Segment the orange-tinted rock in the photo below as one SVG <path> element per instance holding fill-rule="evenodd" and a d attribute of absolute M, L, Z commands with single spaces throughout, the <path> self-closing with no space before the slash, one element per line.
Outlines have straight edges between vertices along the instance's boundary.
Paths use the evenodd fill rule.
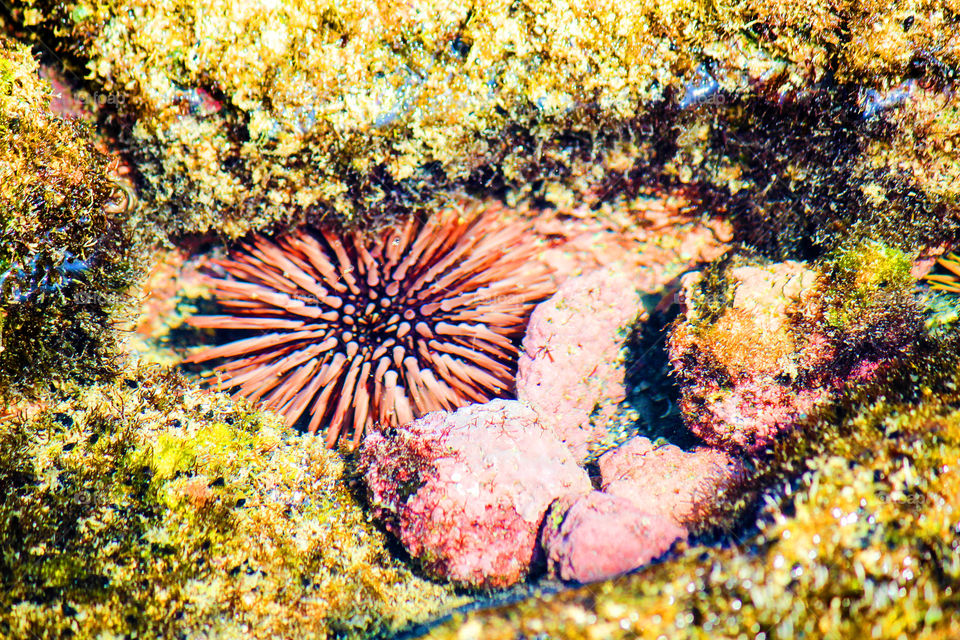
<path fill-rule="evenodd" d="M 681 382 L 680 406 L 690 430 L 709 444 L 730 450 L 757 453 L 771 445 L 781 434 L 831 398 L 822 378 L 826 366 L 837 352 L 821 331 L 807 328 L 818 326 L 817 273 L 798 262 L 783 262 L 764 266 L 744 265 L 731 268 L 726 276 L 730 299 L 716 318 L 705 319 L 704 314 L 719 304 L 702 298 L 700 274 L 689 274 L 683 278 L 681 298 L 686 309 L 671 331 L 669 342 L 670 361 Z"/>

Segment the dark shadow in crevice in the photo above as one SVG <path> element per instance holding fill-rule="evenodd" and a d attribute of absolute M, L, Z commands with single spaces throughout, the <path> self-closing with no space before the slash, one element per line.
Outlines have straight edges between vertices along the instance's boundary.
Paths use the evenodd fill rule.
<path fill-rule="evenodd" d="M 686 450 L 704 444 L 684 424 L 679 407 L 679 387 L 671 371 L 667 347 L 668 331 L 681 310 L 675 301 L 679 277 L 665 287 L 661 293 L 643 296 L 643 302 L 650 319 L 633 326 L 625 344 L 625 380 L 627 395 L 625 404 L 636 413 L 636 433 L 653 441 L 662 440 Z"/>

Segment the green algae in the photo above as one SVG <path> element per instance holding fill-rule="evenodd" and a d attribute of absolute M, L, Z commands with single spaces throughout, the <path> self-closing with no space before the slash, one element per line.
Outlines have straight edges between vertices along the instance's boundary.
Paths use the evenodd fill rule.
<path fill-rule="evenodd" d="M 944 338 L 960 324 L 960 305 L 954 295 L 935 292 L 929 292 L 923 297 L 924 321 L 924 329 L 932 336 L 938 339 Z"/>
<path fill-rule="evenodd" d="M 343 461 L 315 438 L 288 433 L 279 420 L 217 395 L 198 392 L 177 375 L 138 369 L 123 380 L 78 391 L 74 397 L 28 419 L 0 422 L 0 636 L 11 638 L 98 637 L 131 633 L 154 637 L 195 636 L 238 637 L 364 637 L 389 632 L 443 611 L 454 600 L 447 589 L 415 577 L 385 550 L 383 534 L 372 526 L 345 485 Z"/>
<path fill-rule="evenodd" d="M 876 241 L 865 241 L 837 253 L 830 257 L 825 268 L 829 285 L 825 293 L 828 299 L 826 317 L 828 324 L 851 333 L 862 333 L 877 325 L 881 316 L 889 316 L 895 306 L 913 305 L 915 280 L 911 273 L 913 262 L 910 256 L 898 249 Z"/>
<path fill-rule="evenodd" d="M 957 228 L 957 207 L 938 195 L 958 178 L 957 144 L 940 144 L 945 131 L 956 137 L 949 111 L 926 110 L 930 118 L 912 118 L 910 100 L 892 110 L 870 106 L 891 103 L 907 82 L 929 88 L 957 76 L 958 60 L 953 6 L 937 10 L 898 3 L 690 2 L 562 3 L 485 1 L 468 6 L 424 2 L 402 7 L 371 1 L 358 4 L 277 2 L 266 4 L 137 0 L 19 1 L 12 4 L 15 21 L 53 36 L 102 93 L 123 95 L 121 113 L 134 121 L 131 148 L 146 186 L 147 218 L 168 234 L 216 231 L 230 236 L 333 212 L 342 220 L 364 221 L 408 208 L 429 207 L 446 188 L 513 189 L 546 199 L 596 166 L 620 165 L 627 182 L 614 190 L 689 184 L 715 189 L 720 205 L 739 216 L 742 238 L 784 256 L 827 243 L 841 229 L 867 234 L 879 228 L 893 239 L 909 221 L 908 243 L 933 230 L 940 236 Z M 903 156 L 914 152 L 911 139 L 923 139 L 927 152 L 908 169 Z M 887 201 L 910 202 L 895 213 L 880 205 Z M 932 87 L 930 99 L 956 100 Z"/>
<path fill-rule="evenodd" d="M 916 281 L 911 275 L 913 260 L 902 251 L 875 241 L 867 241 L 839 254 L 832 260 L 833 271 L 831 278 L 834 287 L 850 287 L 845 297 L 857 303 L 864 304 L 878 295 L 880 291 L 893 288 L 903 291 L 911 291 Z"/>
<path fill-rule="evenodd" d="M 83 124 L 55 117 L 49 110 L 50 87 L 37 76 L 37 64 L 28 49 L 0 35 L 0 401 L 31 394 L 53 382 L 78 378 L 94 379 L 110 374 L 117 351 L 117 336 L 111 327 L 125 307 L 123 291 L 132 280 L 134 271 L 129 258 L 132 248 L 122 216 L 117 213 L 117 188 L 107 175 L 107 159 L 93 148 L 90 129 Z"/>

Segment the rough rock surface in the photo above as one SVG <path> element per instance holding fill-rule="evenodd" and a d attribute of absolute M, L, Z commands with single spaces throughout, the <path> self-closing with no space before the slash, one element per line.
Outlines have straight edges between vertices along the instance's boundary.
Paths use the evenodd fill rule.
<path fill-rule="evenodd" d="M 709 508 L 709 504 L 719 499 L 728 488 L 735 486 L 743 471 L 742 463 L 721 450 L 702 447 L 687 452 L 673 445 L 655 446 L 648 438 L 636 436 L 618 448 L 603 455 L 599 460 L 603 491 L 628 501 L 637 509 L 648 514 L 662 516 L 682 527 L 694 523 L 702 508 Z"/>
<path fill-rule="evenodd" d="M 620 351 L 625 339 L 623 329 L 633 322 L 642 306 L 630 272 L 615 265 L 566 281 L 553 297 L 538 306 L 531 317 L 519 359 L 516 396 L 536 409 L 542 423 L 566 443 L 579 462 L 588 457 L 591 445 L 602 440 L 606 433 L 604 418 L 608 419 L 625 396 L 624 371 L 620 363 Z"/>
<path fill-rule="evenodd" d="M 669 343 L 671 363 L 682 381 L 681 407 L 691 431 L 713 446 L 754 453 L 764 450 L 781 434 L 830 397 L 816 376 L 833 352 L 822 333 L 796 330 L 804 320 L 812 320 L 819 310 L 815 297 L 816 273 L 798 262 L 784 262 L 765 266 L 747 265 L 732 267 L 726 276 L 728 302 L 716 319 L 705 320 L 702 316 L 710 307 L 701 288 L 703 277 L 699 274 L 690 274 L 684 278 L 681 296 L 687 310 L 671 333 Z"/>
<path fill-rule="evenodd" d="M 554 499 L 569 494 L 581 494 L 591 491 L 590 479 L 556 435 L 539 423 L 535 412 L 518 401 L 497 400 L 481 405 L 471 405 L 454 412 L 433 412 L 389 434 L 374 433 L 366 438 L 359 457 L 373 512 L 432 575 L 469 586 L 507 586 L 525 577 L 535 559 L 538 533 L 546 510 Z"/>
<path fill-rule="evenodd" d="M 678 192 L 666 197 L 637 200 L 627 206 L 613 207 L 596 201 L 597 195 L 586 193 L 555 209 L 518 210 L 516 214 L 523 215 L 532 222 L 534 232 L 543 239 L 544 247 L 538 259 L 550 266 L 561 281 L 617 263 L 635 274 L 634 285 L 643 292 L 653 293 L 663 289 L 678 276 L 699 264 L 710 262 L 726 251 L 733 234 L 731 223 L 722 217 L 713 218 L 691 217 L 681 211 L 691 203 Z"/>
<path fill-rule="evenodd" d="M 542 543 L 547 557 L 548 569 L 552 575 L 568 581 L 589 582 L 609 578 L 632 570 L 663 554 L 678 539 L 686 536 L 686 531 L 667 517 L 638 509 L 627 499 L 595 491 L 582 496 L 558 499 L 550 508 L 542 536 Z"/>
<path fill-rule="evenodd" d="M 686 278 L 683 285 L 684 312 L 671 330 L 668 355 L 682 387 L 680 406 L 690 430 L 712 445 L 753 455 L 767 449 L 781 437 L 829 406 L 834 400 L 877 378 L 897 358 L 912 350 L 924 330 L 915 293 L 914 262 L 901 251 L 872 241 L 862 242 L 813 269 L 797 262 L 763 264 L 752 258 L 743 258 Z"/>

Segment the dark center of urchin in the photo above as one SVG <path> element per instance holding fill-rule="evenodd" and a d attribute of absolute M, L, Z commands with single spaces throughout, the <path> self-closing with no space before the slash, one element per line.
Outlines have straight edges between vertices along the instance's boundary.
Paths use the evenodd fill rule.
<path fill-rule="evenodd" d="M 340 236 L 327 229 L 304 228 L 274 240 L 258 237 L 231 252 L 227 259 L 212 261 L 205 279 L 225 315 L 191 317 L 192 326 L 250 332 L 247 337 L 194 353 L 187 362 L 224 361 L 214 369 L 221 386 L 282 413 L 290 425 L 309 415 L 308 430 L 326 429 L 327 446 L 334 446 L 344 428 L 352 430 L 351 446 L 356 446 L 365 430 L 373 425 L 397 426 L 435 409 L 450 409 L 504 395 L 513 385 L 518 343 L 534 305 L 554 290 L 549 271 L 534 259 L 537 245 L 524 225 L 501 223 L 495 209 L 471 215 L 444 210 L 423 223 L 412 217 L 403 224 L 372 237 L 354 233 Z"/>

